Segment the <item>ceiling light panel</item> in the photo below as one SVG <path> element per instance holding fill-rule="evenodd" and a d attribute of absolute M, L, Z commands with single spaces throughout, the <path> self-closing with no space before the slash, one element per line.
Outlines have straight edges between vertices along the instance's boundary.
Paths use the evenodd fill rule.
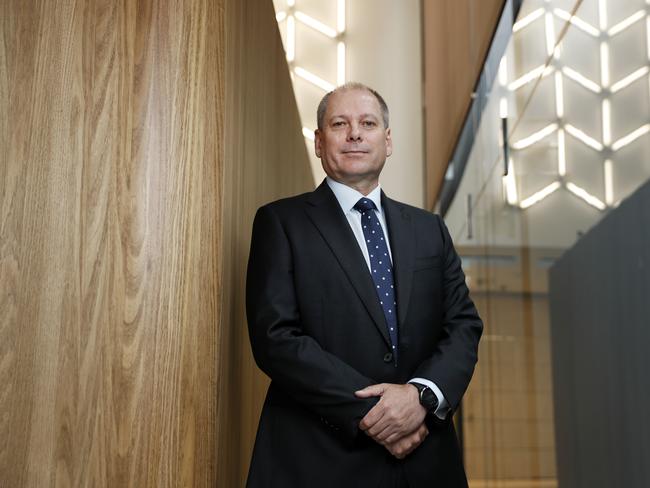
<path fill-rule="evenodd" d="M 346 12 L 347 4 L 346 0 L 328 0 L 324 1 L 302 0 L 274 0 L 277 21 L 283 34 L 282 38 L 292 78 L 308 84 L 320 92 L 320 98 L 327 92 L 346 82 Z M 309 145 L 313 139 L 313 131 L 315 127 L 315 117 L 303 121 L 303 134 Z M 295 90 L 299 107 L 313 102 L 312 90 L 308 90 L 310 99 L 302 100 L 301 93 L 306 90 Z"/>
<path fill-rule="evenodd" d="M 527 11 L 513 26 L 513 41 L 508 53 L 511 59 L 522 60 L 529 52 L 528 66 L 522 71 L 522 62 L 510 69 L 505 68 L 505 58 L 499 72 L 497 94 L 501 100 L 510 100 L 514 94 L 520 95 L 534 86 L 536 90 L 532 97 L 543 97 L 546 104 L 553 103 L 554 113 L 536 107 L 534 98 L 526 107 L 527 115 L 540 128 L 521 135 L 524 124 L 519 124 L 516 138 L 511 133 L 508 142 L 513 151 L 509 167 L 519 169 L 508 174 L 502 181 L 506 203 L 525 209 L 532 207 L 557 191 L 567 191 L 586 205 L 604 211 L 616 205 L 624 196 L 617 193 L 616 177 L 618 165 L 627 163 L 618 156 L 619 151 L 633 144 L 648 143 L 650 139 L 650 106 L 642 102 L 650 99 L 650 0 L 627 1 L 623 12 L 616 0 L 583 0 L 575 17 L 559 2 L 546 0 L 541 7 Z M 620 95 L 640 86 L 647 92 L 641 97 L 635 92 L 636 106 L 627 105 L 621 113 L 642 112 L 627 120 L 638 120 L 636 126 L 624 128 L 622 135 L 615 121 Z M 538 145 L 540 150 L 557 157 L 556 180 L 548 184 L 548 166 L 534 168 L 541 163 L 539 156 L 529 157 Z M 538 189 L 521 196 L 519 175 L 525 175 L 530 184 L 531 173 L 539 175 Z M 556 36 L 560 29 L 556 21 L 571 23 L 561 47 L 556 45 Z M 539 83 L 540 79 L 552 74 L 553 88 L 550 101 L 548 87 Z M 541 63 L 530 65 L 530 57 L 534 58 L 541 47 L 547 58 Z M 568 143 L 581 145 L 585 150 L 567 152 Z M 595 177 L 573 181 L 579 174 L 591 174 Z M 517 117 L 516 111 L 509 106 L 506 115 Z M 557 55 L 560 47 L 563 55 Z"/>

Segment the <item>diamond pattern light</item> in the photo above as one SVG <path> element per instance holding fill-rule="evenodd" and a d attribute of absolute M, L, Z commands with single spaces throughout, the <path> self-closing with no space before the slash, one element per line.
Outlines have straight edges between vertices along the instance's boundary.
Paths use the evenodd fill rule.
<path fill-rule="evenodd" d="M 336 26 L 332 26 L 307 14 L 299 9 L 300 5 L 296 5 L 296 0 L 286 0 L 286 9 L 277 9 L 276 18 L 279 24 L 285 23 L 286 34 L 283 40 L 287 59 L 292 75 L 299 77 L 322 91 L 323 95 L 346 82 L 345 66 L 346 62 L 346 46 L 345 42 L 346 22 L 346 0 L 329 0 L 336 2 L 336 9 L 337 15 Z M 337 65 L 336 70 L 330 79 L 324 79 L 298 65 L 295 58 L 296 44 L 300 43 L 300 39 L 296 34 L 296 23 L 301 24 L 320 34 L 336 52 Z M 314 138 L 313 132 L 314 128 L 303 127 L 303 135 L 312 142 Z"/>
<path fill-rule="evenodd" d="M 587 204 L 602 211 L 619 203 L 622 195 L 614 196 L 612 155 L 650 132 L 650 120 L 617 140 L 612 140 L 612 95 L 624 90 L 635 82 L 650 75 L 650 0 L 646 0 L 642 8 L 616 24 L 610 25 L 607 13 L 609 4 L 614 7 L 616 0 L 584 0 L 598 2 L 598 27 L 560 8 L 553 8 L 552 0 L 545 0 L 545 4 L 516 22 L 513 27 L 514 36 L 540 22 L 544 22 L 545 42 L 548 62 L 536 67 L 514 80 L 507 80 L 507 57 L 503 56 L 499 77 L 503 97 L 500 102 L 500 113 L 507 116 L 509 96 L 526 86 L 550 75 L 554 75 L 555 119 L 542 128 L 517 140 L 509 140 L 512 158 L 509 162 L 510 173 L 503 178 L 504 195 L 508 204 L 526 209 L 540 202 L 558 190 L 564 189 Z M 514 170 L 517 165 L 517 152 L 538 144 L 554 135 L 557 142 L 557 173 L 555 181 L 526 196 L 517 193 L 517 175 Z M 600 64 L 600 80 L 593 80 L 563 62 L 559 45 L 555 47 L 555 19 L 563 20 L 599 43 L 598 53 Z M 610 45 L 612 40 L 640 22 L 644 22 L 646 35 L 646 64 L 616 80 L 612 80 L 610 61 Z M 593 171 L 602 171 L 605 189 L 597 189 L 606 196 L 604 202 L 587 189 L 567 179 L 567 169 L 573 163 L 567 159 L 566 146 L 567 135 L 600 154 L 603 165 Z M 565 114 L 564 83 L 566 77 L 579 86 L 598 97 L 601 104 L 601 119 L 602 134 L 600 140 L 568 120 Z M 646 84 L 650 87 L 650 78 Z"/>

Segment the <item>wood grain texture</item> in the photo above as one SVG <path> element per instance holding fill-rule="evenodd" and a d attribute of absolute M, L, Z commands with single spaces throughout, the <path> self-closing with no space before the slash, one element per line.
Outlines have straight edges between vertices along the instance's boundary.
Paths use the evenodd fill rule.
<path fill-rule="evenodd" d="M 216 477 L 216 353 L 219 291 L 220 203 L 224 99 L 223 4 L 218 0 L 133 1 L 87 0 L 2 0 L 0 27 L 0 189 L 0 487 L 130 487 L 214 486 Z"/>
<path fill-rule="evenodd" d="M 245 314 L 245 278 L 253 216 L 258 206 L 273 200 L 314 189 L 313 178 L 302 134 L 299 115 L 272 3 L 265 0 L 226 0 L 226 79 L 225 162 L 223 180 L 223 301 L 219 349 L 221 358 L 219 376 L 222 382 L 219 405 L 218 486 L 235 487 L 244 486 L 261 408 L 269 381 L 255 366 L 250 349 Z"/>
<path fill-rule="evenodd" d="M 431 209 L 435 206 L 446 170 L 469 107 L 473 90 L 481 71 L 505 0 L 463 0 L 451 2 L 447 0 L 423 0 L 424 85 L 425 113 L 426 200 L 427 208 Z"/>

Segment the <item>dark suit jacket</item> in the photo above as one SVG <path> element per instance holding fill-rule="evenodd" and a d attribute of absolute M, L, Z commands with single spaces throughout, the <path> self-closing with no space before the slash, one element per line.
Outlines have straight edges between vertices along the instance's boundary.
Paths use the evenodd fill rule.
<path fill-rule="evenodd" d="M 399 362 L 393 361 L 385 319 L 366 263 L 352 231 L 332 191 L 325 182 L 313 192 L 274 202 L 259 209 L 254 221 L 247 279 L 247 313 L 252 350 L 257 364 L 272 380 L 262 412 L 248 479 L 248 487 L 376 487 L 384 469 L 398 461 L 358 429 L 358 424 L 378 399 L 356 399 L 354 391 L 380 382 L 403 383 L 414 377 L 428 378 L 440 387 L 453 410 L 457 407 L 473 373 L 482 323 L 468 294 L 460 262 L 443 221 L 435 215 L 382 196 L 393 260 L 399 324 Z M 445 422 L 429 421 L 430 436 L 401 463 L 411 488 L 467 486 L 450 414 Z"/>

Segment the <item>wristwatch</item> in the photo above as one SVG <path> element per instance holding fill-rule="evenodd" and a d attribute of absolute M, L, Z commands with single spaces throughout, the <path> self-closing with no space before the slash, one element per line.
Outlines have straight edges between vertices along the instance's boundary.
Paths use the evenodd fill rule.
<path fill-rule="evenodd" d="M 427 386 L 416 382 L 412 382 L 410 383 L 418 389 L 419 397 L 420 404 L 425 408 L 428 413 L 435 413 L 439 405 L 438 399 L 434 392 Z"/>

